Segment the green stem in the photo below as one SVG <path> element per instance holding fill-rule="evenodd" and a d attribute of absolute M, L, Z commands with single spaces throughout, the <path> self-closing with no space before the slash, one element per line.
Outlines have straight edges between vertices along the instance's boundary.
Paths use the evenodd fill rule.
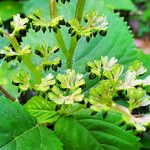
<path fill-rule="evenodd" d="M 68 58 L 67 62 L 67 66 L 68 68 L 72 68 L 72 65 L 73 57 L 77 44 L 76 36 L 73 36 L 71 39 L 70 45 Z M 77 18 L 79 22 L 80 23 L 81 23 L 83 14 L 84 8 L 86 1 L 87 0 L 78 0 L 75 14 L 75 18 Z"/>
<path fill-rule="evenodd" d="M 53 19 L 57 17 L 57 13 L 56 0 L 49 0 L 49 1 L 50 15 L 52 19 Z"/>
<path fill-rule="evenodd" d="M 122 116 L 124 116 L 127 121 L 128 119 L 128 122 L 133 123 L 132 117 L 133 119 L 133 117 L 128 108 L 125 107 L 118 104 L 113 103 L 112 109 L 122 114 L 124 115 Z"/>
<path fill-rule="evenodd" d="M 23 59 L 23 63 L 26 65 L 33 75 L 37 83 L 40 83 L 41 81 L 41 76 L 42 78 L 41 72 L 39 72 L 31 61 L 31 60 L 30 56 L 24 56 Z M 22 50 L 21 49 L 21 48 L 15 36 L 13 35 L 5 34 L 5 35 L 8 39 L 16 51 Z"/>
<path fill-rule="evenodd" d="M 16 51 L 20 51 L 21 49 L 19 44 L 16 38 L 13 34 L 6 34 L 8 33 L 4 34 L 10 42 Z"/>
<path fill-rule="evenodd" d="M 57 33 L 55 33 L 55 37 L 57 41 L 57 42 L 59 45 L 63 53 L 66 57 L 66 59 L 68 55 L 68 51 L 65 45 L 65 43 L 61 32 L 59 28 L 57 31 Z M 52 19 L 56 18 L 57 17 L 57 13 L 56 0 L 49 0 L 50 15 Z"/>
<path fill-rule="evenodd" d="M 30 56 L 25 56 L 23 59 L 23 63 L 26 65 L 33 75 L 37 83 L 40 83 L 41 81 L 42 76 L 41 72 L 37 70 L 33 63 L 32 64 Z"/>

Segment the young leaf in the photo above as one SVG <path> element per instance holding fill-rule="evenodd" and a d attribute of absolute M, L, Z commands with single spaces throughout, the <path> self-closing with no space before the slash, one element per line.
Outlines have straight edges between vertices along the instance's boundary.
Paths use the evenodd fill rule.
<path fill-rule="evenodd" d="M 110 0 L 103 0 L 105 5 L 109 8 L 115 10 L 113 9 L 117 10 L 115 9 L 120 10 L 124 10 L 133 11 L 137 11 L 137 9 L 133 2 L 130 0 L 120 0 L 122 1 L 118 0 L 112 0 L 114 1 Z"/>
<path fill-rule="evenodd" d="M 56 136 L 53 131 L 41 125 L 37 124 L 35 119 L 24 109 L 22 107 L 20 104 L 10 102 L 9 100 L 2 97 L 0 97 L 0 108 L 1 106 L 0 113 L 0 149 L 22 150 L 26 149 L 39 150 L 43 149 L 56 150 L 62 150 L 62 144 L 58 138 Z"/>
<path fill-rule="evenodd" d="M 37 119 L 38 123 L 45 124 L 47 123 L 52 124 L 60 117 L 58 113 L 55 110 L 56 105 L 52 102 L 44 99 L 44 98 L 40 96 L 37 96 L 33 97 L 23 106 Z"/>

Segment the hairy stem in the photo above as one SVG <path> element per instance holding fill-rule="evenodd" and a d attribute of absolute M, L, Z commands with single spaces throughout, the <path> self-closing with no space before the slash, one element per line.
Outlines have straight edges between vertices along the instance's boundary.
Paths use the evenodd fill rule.
<path fill-rule="evenodd" d="M 65 44 L 62 34 L 59 28 L 57 31 L 57 33 L 55 33 L 55 37 L 57 41 L 57 42 L 59 45 L 63 53 L 66 57 L 66 59 L 68 55 L 68 51 Z M 57 17 L 57 13 L 56 0 L 49 0 L 50 15 L 52 19 L 53 19 Z"/>
<path fill-rule="evenodd" d="M 37 83 L 39 83 L 41 80 L 41 76 L 42 78 L 41 72 L 38 71 L 34 65 L 31 60 L 30 55 L 26 56 L 24 56 L 23 59 L 23 63 L 26 65 L 33 75 Z M 15 36 L 12 34 L 8 35 L 10 34 L 5 34 L 5 35 L 8 39 L 16 51 L 22 50 L 21 49 L 21 48 Z"/>
<path fill-rule="evenodd" d="M 77 44 L 76 36 L 73 36 L 71 39 L 69 51 L 69 54 L 67 62 L 67 66 L 68 68 L 72 68 L 72 63 L 73 57 Z M 84 8 L 86 1 L 87 0 L 78 0 L 75 14 L 75 18 L 77 18 L 79 22 L 80 23 L 81 23 L 83 14 Z"/>
<path fill-rule="evenodd" d="M 112 109 L 122 114 L 123 114 L 123 115 L 126 119 L 127 120 L 131 123 L 133 123 L 132 117 L 133 119 L 133 117 L 130 112 L 128 108 L 125 107 L 118 104 L 115 104 L 114 102 Z"/>
<path fill-rule="evenodd" d="M 50 15 L 52 19 L 53 19 L 57 17 L 57 13 L 56 0 L 49 0 L 49 1 Z"/>
<path fill-rule="evenodd" d="M 16 99 L 12 96 L 0 85 L 0 90 L 3 94 L 3 95 L 9 99 L 14 102 L 15 100 Z"/>

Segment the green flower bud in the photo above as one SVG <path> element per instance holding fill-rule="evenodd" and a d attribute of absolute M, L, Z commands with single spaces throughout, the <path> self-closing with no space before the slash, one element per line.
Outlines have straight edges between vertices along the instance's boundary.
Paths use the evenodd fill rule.
<path fill-rule="evenodd" d="M 45 33 L 46 29 L 46 27 L 44 25 L 42 28 L 43 33 Z"/>
<path fill-rule="evenodd" d="M 106 30 L 102 30 L 98 33 L 102 36 L 106 36 L 107 32 Z"/>

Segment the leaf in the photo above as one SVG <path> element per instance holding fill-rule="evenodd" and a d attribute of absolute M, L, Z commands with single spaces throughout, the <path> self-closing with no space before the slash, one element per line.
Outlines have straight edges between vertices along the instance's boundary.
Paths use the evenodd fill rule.
<path fill-rule="evenodd" d="M 115 10 L 113 9 L 122 10 L 137 11 L 137 9 L 133 2 L 130 0 L 120 0 L 122 1 L 118 0 L 103 0 L 106 6 L 109 8 Z"/>
<path fill-rule="evenodd" d="M 105 119 L 103 119 L 103 114 L 99 113 L 94 116 L 87 116 L 83 117 L 83 114 L 81 118 L 79 118 L 63 117 L 59 120 L 58 121 L 55 126 L 55 131 L 56 133 L 62 141 L 64 145 L 64 149 L 67 150 L 88 150 L 86 149 L 99 150 L 103 149 L 112 150 L 119 150 L 119 149 L 123 150 L 130 149 L 137 150 L 140 148 L 140 144 L 138 142 L 138 138 L 133 135 L 134 134 L 129 131 L 127 131 L 120 127 L 115 124 L 118 120 L 116 119 L 120 119 L 117 115 L 119 114 L 115 113 L 112 113 L 112 112 L 107 115 Z"/>
<path fill-rule="evenodd" d="M 11 82 L 15 73 L 16 73 L 16 70 L 14 66 L 10 66 L 6 63 L 5 62 L 1 64 L 0 65 L 0 85 L 8 91 L 13 97 L 17 98 L 19 96 L 18 92 L 18 88 L 17 88 L 11 84 Z"/>
<path fill-rule="evenodd" d="M 35 96 L 29 100 L 24 106 L 37 120 L 38 122 L 42 124 L 44 123 L 48 123 L 52 124 L 59 118 L 59 114 L 55 111 L 55 104 L 53 102 L 45 100 L 43 97 L 39 96 Z"/>
<path fill-rule="evenodd" d="M 143 145 L 143 149 L 148 150 L 150 149 L 150 141 L 149 143 L 150 139 L 150 132 L 149 131 L 144 133 L 143 133 L 142 137 L 142 141 L 141 141 Z"/>
<path fill-rule="evenodd" d="M 9 40 L 8 42 L 7 38 L 3 37 L 0 36 L 0 48 L 1 50 L 4 46 L 8 46 L 9 44 Z"/>
<path fill-rule="evenodd" d="M 0 19 L 1 17 L 3 21 L 5 21 L 13 17 L 13 15 L 21 12 L 22 10 L 22 4 L 20 2 L 10 1 L 6 0 L 8 1 L 4 1 L 0 2 Z"/>
<path fill-rule="evenodd" d="M 3 150 L 5 149 L 10 150 L 22 150 L 31 149 L 32 146 L 32 150 L 39 150 L 43 149 L 48 150 L 46 149 L 53 150 L 62 150 L 62 145 L 60 141 L 52 131 L 41 125 L 38 125 L 35 120 L 26 110 L 22 108 L 20 104 L 10 102 L 8 99 L 1 97 L 0 100 L 0 108 L 1 106 L 0 113 L 0 149 Z"/>

